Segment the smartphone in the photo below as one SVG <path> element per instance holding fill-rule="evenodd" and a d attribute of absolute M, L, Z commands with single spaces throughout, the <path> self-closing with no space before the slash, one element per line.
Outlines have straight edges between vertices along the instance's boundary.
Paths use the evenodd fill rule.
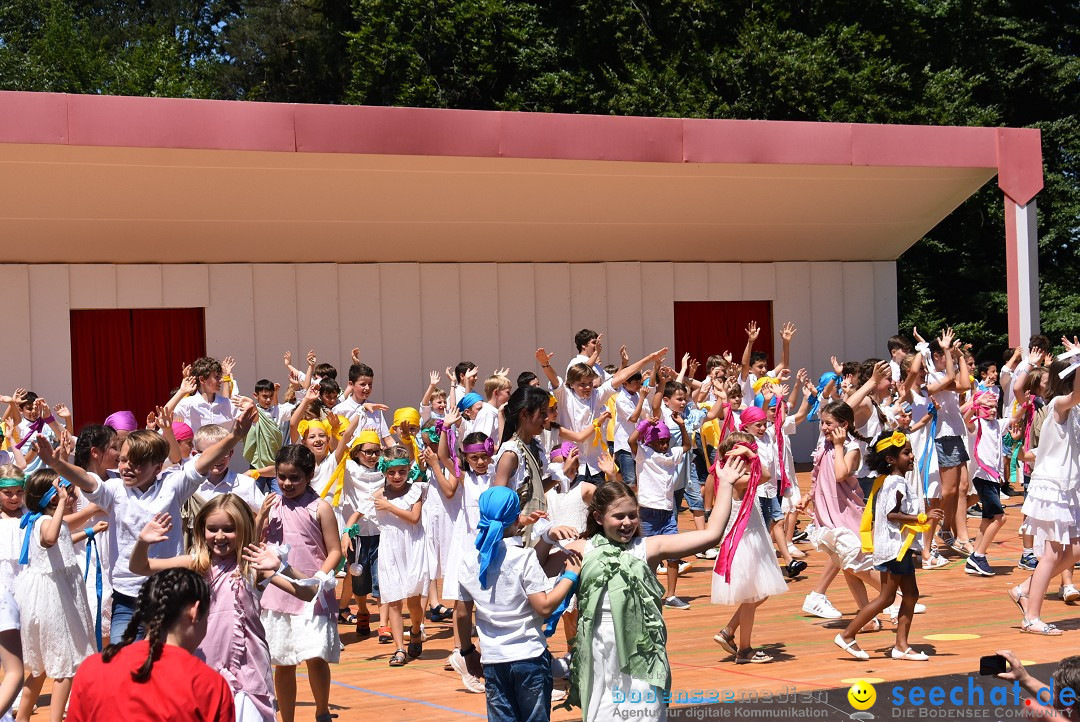
<path fill-rule="evenodd" d="M 980 666 L 979 673 L 984 676 L 997 675 L 1007 671 L 1008 665 L 1006 659 L 1001 655 L 994 655 L 984 656 L 980 657 Z"/>

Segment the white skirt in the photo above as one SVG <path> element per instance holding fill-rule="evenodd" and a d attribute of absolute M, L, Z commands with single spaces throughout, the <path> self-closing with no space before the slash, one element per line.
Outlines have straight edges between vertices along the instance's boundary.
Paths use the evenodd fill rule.
<path fill-rule="evenodd" d="M 242 691 L 238 691 L 234 694 L 235 722 L 275 722 L 275 717 L 264 717 L 262 713 L 247 694 Z"/>
<path fill-rule="evenodd" d="M 797 505 L 801 502 L 802 496 L 801 491 L 797 483 L 794 480 L 789 487 L 788 491 L 783 495 L 781 503 L 781 512 L 785 514 L 797 512 Z"/>
<path fill-rule="evenodd" d="M 776 562 L 775 552 L 764 523 L 759 504 L 754 498 L 751 503 L 748 521 L 743 535 L 739 542 L 732 560 L 731 582 L 727 583 L 720 574 L 713 573 L 711 584 L 711 600 L 714 604 L 729 605 L 760 601 L 772 596 L 786 592 L 788 588 Z M 731 532 L 743 500 L 733 500 L 725 537 Z"/>
<path fill-rule="evenodd" d="M 1026 518 L 1021 528 L 1021 533 L 1028 533 L 1034 536 L 1035 549 L 1041 553 L 1046 541 L 1067 545 L 1080 539 L 1080 498 L 1075 490 L 1063 491 L 1053 482 L 1033 477 L 1028 488 L 1022 511 Z"/>
<path fill-rule="evenodd" d="M 653 688 L 648 682 L 634 678 L 620 671 L 614 625 L 611 615 L 602 611 L 595 627 L 595 635 L 591 641 L 593 666 L 588 710 L 583 710 L 583 722 L 606 722 L 619 719 L 635 719 L 653 721 L 667 720 L 667 706 L 662 699 L 664 691 Z"/>
<path fill-rule="evenodd" d="M 322 614 L 317 614 L 312 618 L 278 611 L 263 609 L 260 615 L 264 628 L 272 663 L 279 666 L 294 666 L 309 659 L 319 658 L 331 663 L 338 663 L 340 654 L 340 643 L 336 621 Z"/>

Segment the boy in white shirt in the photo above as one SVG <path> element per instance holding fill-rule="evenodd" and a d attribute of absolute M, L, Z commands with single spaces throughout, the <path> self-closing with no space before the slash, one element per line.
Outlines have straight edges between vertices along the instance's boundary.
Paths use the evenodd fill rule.
<path fill-rule="evenodd" d="M 634 456 L 627 441 L 640 419 L 645 396 L 641 391 L 643 384 L 643 376 L 641 371 L 631 375 L 615 395 L 614 460 L 625 483 L 633 488 L 636 482 L 636 466 Z"/>
<path fill-rule="evenodd" d="M 359 415 L 360 419 L 356 432 L 370 429 L 376 431 L 386 448 L 396 443 L 389 432 L 383 412 L 389 408 L 382 404 L 372 404 L 368 402 L 373 386 L 374 371 L 368 365 L 361 363 L 353 363 L 349 370 L 349 381 L 351 393 L 345 400 L 333 407 L 333 413 L 349 420 Z"/>
<path fill-rule="evenodd" d="M 600 355 L 602 351 L 602 334 L 589 329 L 582 329 L 575 336 L 575 345 L 579 353 L 568 362 L 567 371 L 576 364 L 582 363 L 590 367 L 595 373 L 598 384 L 609 379 L 611 375 L 604 368 L 600 360 Z"/>
<path fill-rule="evenodd" d="M 521 533 L 519 496 L 507 487 L 495 486 L 483 492 L 479 499 L 480 521 L 475 547 L 465 553 L 459 577 L 461 600 L 475 604 L 476 632 L 481 644 L 482 653 L 470 642 L 451 657 L 451 663 L 471 691 L 486 691 L 488 718 L 494 720 L 540 721 L 550 719 L 553 680 L 550 656 L 543 631 L 544 620 L 555 611 L 575 586 L 580 568 L 580 558 L 569 554 L 562 574 L 552 589 L 550 580 L 538 561 L 537 550 L 520 546 L 513 538 Z M 537 545 L 545 552 L 551 543 L 548 539 L 576 537 L 577 531 L 561 527 L 548 531 Z M 472 633 L 470 616 L 458 614 L 454 617 L 460 640 L 470 640 Z M 487 685 L 478 679 L 482 675 Z"/>
<path fill-rule="evenodd" d="M 973 551 L 968 557 L 965 564 L 965 573 L 990 577 L 995 574 L 987 561 L 986 552 L 1005 520 L 1004 510 L 1000 498 L 1000 488 L 1003 453 L 1003 425 L 997 414 L 998 394 L 988 391 L 978 391 L 973 396 L 973 400 L 964 413 L 964 419 L 968 432 L 977 434 L 973 449 L 976 466 L 971 480 L 979 497 L 981 509 L 981 520 Z"/>
<path fill-rule="evenodd" d="M 672 413 L 672 419 L 681 432 L 682 445 L 670 448 L 671 434 L 666 424 L 660 419 L 639 421 L 628 440 L 629 446 L 634 453 L 638 469 L 637 494 L 642 535 L 646 537 L 652 536 L 678 534 L 677 510 L 674 499 L 676 479 L 681 462 L 690 449 L 690 437 L 680 413 Z M 675 609 L 687 610 L 691 605 L 675 595 L 679 573 L 678 560 L 672 559 L 667 562 L 667 586 L 664 606 Z"/>
<path fill-rule="evenodd" d="M 200 506 L 216 496 L 229 493 L 239 496 L 252 510 L 253 514 L 258 514 L 266 494 L 257 487 L 256 479 L 246 474 L 241 474 L 229 469 L 229 463 L 233 456 L 235 449 L 230 449 L 223 458 L 208 471 L 205 479 L 197 488 L 195 492 Z M 228 437 L 229 433 L 224 427 L 214 424 L 202 427 L 194 436 L 194 449 L 200 455 Z"/>
<path fill-rule="evenodd" d="M 232 428 L 239 414 L 238 408 L 233 405 L 230 399 L 220 394 L 223 381 L 232 382 L 231 374 L 223 375 L 222 363 L 211 357 L 203 357 L 196 360 L 191 367 L 191 376 L 196 386 L 195 393 L 178 399 L 175 395 L 166 406 L 166 411 L 172 411 L 173 419 L 185 423 L 195 432 L 206 424 L 218 424 L 228 429 Z M 187 386 L 181 385 L 181 391 L 186 391 Z"/>
<path fill-rule="evenodd" d="M 128 567 L 132 550 L 142 529 L 156 514 L 167 512 L 174 518 L 180 518 L 180 505 L 190 497 L 212 468 L 228 455 L 233 446 L 244 438 L 257 412 L 248 404 L 235 425 L 226 437 L 180 468 L 161 473 L 169 452 L 168 442 L 155 432 L 147 430 L 134 431 L 125 438 L 118 460 L 119 477 L 104 480 L 56 456 L 54 450 L 47 444 L 39 444 L 36 450 L 44 463 L 80 488 L 88 500 L 108 513 L 112 522 L 108 528 L 110 557 L 109 563 L 113 596 L 110 641 L 116 644 L 121 640 L 134 612 L 136 600 L 145 578 L 131 572 Z M 149 552 L 152 557 L 169 558 L 181 553 L 181 529 L 174 525 L 166 542 L 154 545 Z"/>

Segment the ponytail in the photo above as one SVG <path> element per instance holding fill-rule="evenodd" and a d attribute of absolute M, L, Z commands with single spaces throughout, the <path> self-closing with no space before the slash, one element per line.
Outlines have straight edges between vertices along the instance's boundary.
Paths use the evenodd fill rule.
<path fill-rule="evenodd" d="M 134 642 L 141 626 L 145 628 L 150 648 L 147 658 L 139 668 L 131 673 L 134 681 L 143 682 L 148 681 L 155 660 L 159 658 L 169 632 L 186 609 L 196 603 L 200 603 L 199 616 L 203 619 L 209 611 L 210 591 L 204 577 L 188 569 L 172 568 L 158 573 L 148 578 L 141 588 L 133 616 L 120 642 L 106 646 L 102 654 L 103 662 L 109 663 L 122 648 Z"/>

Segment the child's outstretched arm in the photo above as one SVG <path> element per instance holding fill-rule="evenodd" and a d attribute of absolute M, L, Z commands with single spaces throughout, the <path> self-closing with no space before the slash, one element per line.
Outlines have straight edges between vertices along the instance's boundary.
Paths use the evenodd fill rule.
<path fill-rule="evenodd" d="M 537 349 L 535 355 L 538 362 L 541 366 L 543 372 L 547 378 L 552 389 L 557 389 L 560 385 L 560 381 L 558 376 L 552 367 L 550 363 L 555 353 L 547 353 L 545 349 L 542 347 Z"/>
<path fill-rule="evenodd" d="M 289 434 L 290 440 L 293 443 L 300 441 L 298 426 L 300 422 L 305 418 L 307 411 L 310 406 L 319 396 L 319 387 L 316 385 L 309 385 L 303 398 L 294 410 L 290 418 Z"/>
<path fill-rule="evenodd" d="M 172 518 L 166 511 L 157 515 L 143 527 L 133 548 L 129 562 L 129 569 L 131 573 L 143 576 L 149 576 L 169 568 L 180 568 L 191 569 L 193 562 L 193 557 L 187 554 L 169 558 L 150 558 L 147 551 L 151 545 L 168 540 L 168 534 L 172 527 Z"/>
<path fill-rule="evenodd" d="M 71 463 L 65 458 L 57 453 L 47 441 L 39 438 L 32 441 L 32 447 L 44 464 L 55 471 L 62 477 L 73 483 L 81 490 L 88 493 L 96 490 L 98 486 L 98 479 L 83 469 Z"/>
<path fill-rule="evenodd" d="M 781 330 L 782 350 L 780 364 L 774 369 L 773 374 L 778 375 L 781 370 L 790 368 L 790 346 L 792 338 L 797 330 L 793 323 L 789 321 L 784 323 Z"/>
<path fill-rule="evenodd" d="M 424 393 L 420 402 L 420 407 L 430 407 L 431 398 L 434 391 L 437 387 L 440 380 L 440 376 L 438 371 L 431 371 L 429 375 L 429 384 Z"/>
<path fill-rule="evenodd" d="M 748 340 L 741 358 L 739 380 L 744 380 L 749 378 L 750 360 L 754 342 L 760 334 L 760 330 L 756 323 L 751 320 L 746 329 Z"/>
<path fill-rule="evenodd" d="M 673 535 L 646 537 L 646 545 L 648 564 L 654 567 L 660 560 L 679 558 L 704 551 L 720 542 L 730 516 L 732 487 L 746 471 L 746 464 L 741 458 L 731 458 L 723 468 L 717 468 L 717 488 L 714 499 L 715 503 L 705 529 L 680 533 Z"/>
<path fill-rule="evenodd" d="M 665 347 L 655 351 L 647 356 L 619 371 L 611 377 L 610 383 L 612 388 L 618 388 L 631 376 L 647 364 L 655 362 L 659 360 L 662 361 L 669 348 Z"/>
<path fill-rule="evenodd" d="M 574 582 L 581 570 L 581 556 L 575 552 L 567 553 L 563 573 L 553 588 L 547 592 L 539 592 L 528 595 L 528 601 L 534 612 L 540 616 L 547 617 L 554 612 L 573 588 Z M 572 573 L 572 577 L 567 575 Z"/>
<path fill-rule="evenodd" d="M 401 509 L 389 502 L 385 497 L 384 490 L 380 489 L 373 494 L 372 496 L 376 510 L 381 511 L 387 511 L 402 519 L 408 523 L 413 524 L 419 523 L 421 517 L 422 503 L 422 499 L 418 500 L 408 509 Z"/>
<path fill-rule="evenodd" d="M 1071 392 L 1067 395 L 1055 398 L 1053 402 L 1055 418 L 1059 424 L 1063 424 L 1072 408 L 1080 404 L 1080 368 L 1072 371 L 1073 379 Z M 1067 338 L 1062 338 L 1066 351 L 1070 352 L 1080 350 L 1080 339 L 1074 336 L 1073 342 L 1069 342 Z M 1076 361 L 1079 357 L 1074 356 L 1072 360 Z"/>
<path fill-rule="evenodd" d="M 197 380 L 192 376 L 185 376 L 182 381 L 176 393 L 169 399 L 164 408 L 172 414 L 180 401 L 194 393 L 197 389 Z"/>
<path fill-rule="evenodd" d="M 333 452 L 336 463 L 340 463 L 342 459 L 347 452 L 350 443 L 355 434 L 356 429 L 360 420 L 360 415 L 354 415 L 349 421 L 348 425 L 343 433 L 341 438 L 337 443 Z"/>
<path fill-rule="evenodd" d="M 257 416 L 257 411 L 254 405 L 246 404 L 241 415 L 227 436 L 214 444 L 196 458 L 194 468 L 197 474 L 203 476 L 207 475 L 214 466 L 225 458 L 229 452 L 238 442 L 243 441 Z"/>
<path fill-rule="evenodd" d="M 250 566 L 251 570 L 255 572 L 261 585 L 268 583 L 304 601 L 309 601 L 314 598 L 319 588 L 316 584 L 298 584 L 294 580 L 308 579 L 308 577 L 287 564 L 283 566 L 279 556 L 264 543 L 262 544 L 250 544 L 242 551 L 242 557 Z"/>

